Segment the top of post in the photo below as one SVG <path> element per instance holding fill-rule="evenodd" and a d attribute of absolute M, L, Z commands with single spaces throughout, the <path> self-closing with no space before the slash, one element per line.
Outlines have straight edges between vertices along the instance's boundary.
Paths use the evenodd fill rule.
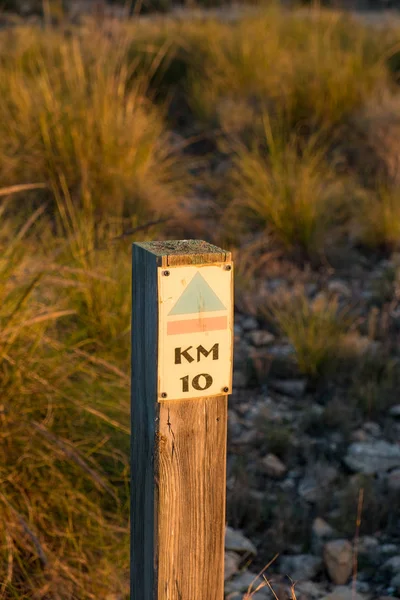
<path fill-rule="evenodd" d="M 157 264 L 164 267 L 171 266 L 212 263 L 217 262 L 225 262 L 231 260 L 231 253 L 205 241 L 201 240 L 168 240 L 164 241 L 141 242 L 133 244 L 157 256 Z"/>

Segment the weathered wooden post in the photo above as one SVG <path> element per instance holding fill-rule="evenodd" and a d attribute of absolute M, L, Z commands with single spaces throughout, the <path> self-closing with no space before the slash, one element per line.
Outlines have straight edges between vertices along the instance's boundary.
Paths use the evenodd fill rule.
<path fill-rule="evenodd" d="M 139 243 L 133 245 L 132 384 L 131 519 L 131 600 L 223 600 L 226 459 L 227 396 L 231 390 L 232 367 L 233 289 L 231 254 L 203 241 L 179 241 Z"/>

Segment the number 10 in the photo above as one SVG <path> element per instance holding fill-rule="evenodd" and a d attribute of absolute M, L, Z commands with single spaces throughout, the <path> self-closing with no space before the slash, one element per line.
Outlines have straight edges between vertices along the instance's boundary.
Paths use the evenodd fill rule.
<path fill-rule="evenodd" d="M 204 373 L 197 375 L 192 379 L 191 384 L 194 389 L 199 391 L 203 391 L 209 388 L 213 384 L 213 379 L 211 375 Z M 182 381 L 182 392 L 189 392 L 189 376 L 187 375 L 179 379 Z"/>

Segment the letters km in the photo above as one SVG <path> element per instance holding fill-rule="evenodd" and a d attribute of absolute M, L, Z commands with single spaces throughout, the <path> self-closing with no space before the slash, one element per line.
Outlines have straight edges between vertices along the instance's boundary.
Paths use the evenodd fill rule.
<path fill-rule="evenodd" d="M 201 345 L 197 346 L 196 350 L 197 362 L 200 362 L 202 357 L 206 358 L 212 354 L 212 360 L 219 360 L 219 343 L 215 343 L 209 351 Z M 187 363 L 191 363 L 196 359 L 188 352 L 194 347 L 190 346 L 185 349 L 183 349 L 180 347 L 175 348 L 175 364 L 182 364 L 182 359 L 186 359 Z"/>

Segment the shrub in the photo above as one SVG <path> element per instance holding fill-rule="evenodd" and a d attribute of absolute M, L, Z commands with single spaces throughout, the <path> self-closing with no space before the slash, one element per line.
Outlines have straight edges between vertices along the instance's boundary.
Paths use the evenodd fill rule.
<path fill-rule="evenodd" d="M 227 210 L 237 214 L 239 222 L 261 229 L 268 229 L 286 248 L 299 250 L 307 257 L 315 257 L 321 254 L 333 236 L 337 234 L 342 218 L 344 187 L 343 181 L 338 178 L 326 160 L 324 151 L 313 138 L 305 144 L 301 138 L 294 136 L 286 144 L 285 137 L 278 131 L 277 135 L 273 132 L 269 120 L 264 120 L 264 133 L 258 148 L 248 149 L 244 145 L 236 146 L 236 154 L 233 160 L 233 180 L 235 197 L 239 199 Z M 263 149 L 266 145 L 268 149 L 268 153 Z"/>
<path fill-rule="evenodd" d="M 143 77 L 133 78 L 126 59 L 126 48 L 123 42 L 117 44 L 95 31 L 87 35 L 73 34 L 71 38 L 60 41 L 50 32 L 40 33 L 45 39 L 38 40 L 38 35 L 30 32 L 30 43 L 24 42 L 25 51 L 13 61 L 6 61 L 1 69 L 0 100 L 0 170 L 3 181 L 12 183 L 36 180 L 45 181 L 51 189 L 60 188 L 60 182 L 65 181 L 72 199 L 82 205 L 88 198 L 95 203 L 100 213 L 118 215 L 135 214 L 138 219 L 147 219 L 150 214 L 171 212 L 178 202 L 184 178 L 167 136 L 162 116 L 146 96 L 147 83 Z"/>
<path fill-rule="evenodd" d="M 274 319 L 277 324 L 293 345 L 295 349 L 300 370 L 304 373 L 314 378 L 323 375 L 328 367 L 332 367 L 340 355 L 340 347 L 344 334 L 350 330 L 355 324 L 355 319 L 349 308 L 341 308 L 336 297 L 319 296 L 311 302 L 300 288 L 290 293 L 279 294 L 271 300 L 265 310 L 266 314 Z"/>

